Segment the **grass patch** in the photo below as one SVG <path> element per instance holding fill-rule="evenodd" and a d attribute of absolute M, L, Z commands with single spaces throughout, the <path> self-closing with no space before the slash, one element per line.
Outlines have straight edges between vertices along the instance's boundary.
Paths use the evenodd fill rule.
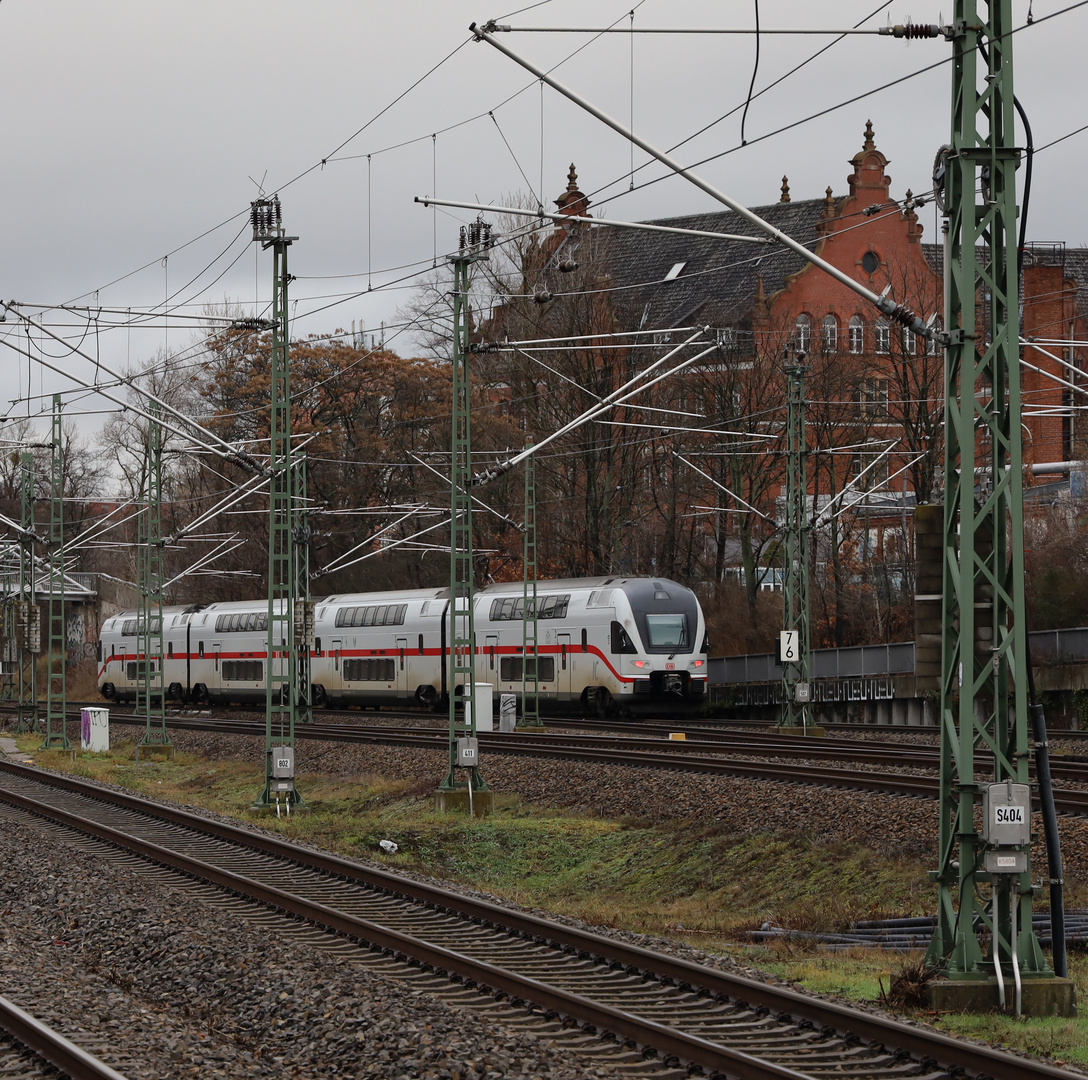
<path fill-rule="evenodd" d="M 883 860 L 858 844 L 819 845 L 794 837 L 732 835 L 725 826 L 707 822 L 612 820 L 550 807 L 524 804 L 514 795 L 495 794 L 495 814 L 483 820 L 434 813 L 433 792 L 439 777 L 424 781 L 368 775 L 350 779 L 317 773 L 299 777 L 306 811 L 281 818 L 252 807 L 264 780 L 254 761 L 143 749 L 137 764 L 131 740 L 102 755 L 39 750 L 41 736 L 20 736 L 18 742 L 42 767 L 111 782 L 137 793 L 204 807 L 344 855 L 472 885 L 526 906 L 562 912 L 594 924 L 680 939 L 705 950 L 726 952 L 812 990 L 860 1001 L 879 1001 L 890 988 L 893 972 L 905 963 L 901 956 L 870 949 L 828 954 L 797 942 L 777 941 L 756 947 L 743 944 L 744 932 L 767 922 L 797 930 L 835 931 L 856 920 L 931 913 L 937 897 L 921 863 Z M 1022 1020 L 1001 1016 L 945 1016 L 917 1013 L 942 1028 L 1073 1062 L 1088 1063 L 1088 1020 Z M 1070 956 L 1070 972 L 1082 997 L 1088 990 L 1088 957 Z M 382 838 L 397 842 L 398 853 L 388 857 L 377 846 Z"/>

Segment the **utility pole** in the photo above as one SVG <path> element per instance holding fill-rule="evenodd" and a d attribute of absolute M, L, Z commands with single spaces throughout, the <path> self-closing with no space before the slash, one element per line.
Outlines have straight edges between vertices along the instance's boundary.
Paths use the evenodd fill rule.
<path fill-rule="evenodd" d="M 946 351 L 944 550 L 939 866 L 932 874 L 939 888 L 938 922 L 926 961 L 947 977 L 930 985 L 933 1006 L 983 1011 L 1005 1002 L 1006 980 L 1015 984 L 1016 1009 L 1033 1014 L 1073 1014 L 1073 984 L 1054 978 L 1033 931 L 1024 564 L 1015 171 L 1020 157 L 1015 145 L 1012 75 L 1013 20 L 1010 0 L 955 0 L 951 37 L 954 53 L 951 144 L 938 155 L 935 178 L 947 220 L 945 325 L 950 338 Z M 993 784 L 977 783 L 981 750 L 993 758 Z M 975 809 L 982 796 L 983 830 L 976 826 Z"/>
<path fill-rule="evenodd" d="M 34 472 L 33 453 L 26 451 L 20 455 L 21 489 L 21 519 L 22 531 L 19 544 L 20 560 L 19 585 L 19 702 L 16 729 L 17 733 L 38 732 L 40 723 L 38 706 L 37 658 L 41 650 L 41 626 L 40 609 L 37 605 L 34 542 Z"/>
<path fill-rule="evenodd" d="M 522 712 L 519 728 L 540 729 L 538 650 L 536 509 L 535 455 L 531 454 L 524 461 L 523 605 L 522 610 L 523 633 L 522 668 Z M 526 449 L 532 447 L 532 440 L 527 440 Z"/>
<path fill-rule="evenodd" d="M 810 731 L 808 722 L 810 633 L 809 614 L 809 522 L 807 508 L 806 402 L 804 398 L 805 354 L 791 343 L 787 348 L 785 372 L 787 380 L 787 463 L 785 513 L 784 596 L 784 629 L 780 637 L 780 659 L 783 671 L 783 706 L 781 726 L 806 734 Z"/>
<path fill-rule="evenodd" d="M 263 807 L 275 806 L 279 816 L 282 798 L 286 812 L 302 801 L 295 787 L 295 735 L 299 667 L 296 654 L 295 607 L 298 593 L 296 575 L 294 483 L 291 448 L 291 401 L 289 359 L 288 286 L 291 279 L 287 267 L 287 249 L 296 238 L 284 235 L 280 202 L 277 198 L 251 202 L 252 239 L 273 252 L 273 295 L 271 369 L 268 572 L 265 785 L 254 806 Z"/>
<path fill-rule="evenodd" d="M 51 515 L 48 553 L 49 585 L 48 634 L 49 638 L 46 728 L 42 749 L 57 747 L 67 749 L 71 745 L 66 733 L 66 688 L 67 636 L 65 605 L 64 510 L 63 502 L 64 474 L 61 394 L 53 395 L 50 451 L 51 455 Z"/>
<path fill-rule="evenodd" d="M 148 402 L 149 417 L 144 482 L 145 504 L 139 518 L 139 541 L 137 547 L 138 584 L 141 606 L 137 621 L 137 661 L 136 714 L 145 714 L 145 730 L 136 748 L 148 746 L 169 747 L 171 743 L 165 720 L 165 693 L 163 665 L 163 639 L 162 555 L 163 545 L 162 520 L 162 428 L 158 421 L 159 408 L 156 402 Z"/>
<path fill-rule="evenodd" d="M 449 633 L 449 748 L 448 769 L 436 792 L 436 802 L 440 809 L 464 806 L 475 813 L 474 800 L 479 799 L 481 813 L 489 806 L 490 795 L 479 769 L 476 696 L 471 480 L 470 371 L 469 358 L 473 350 L 468 341 L 468 293 L 470 268 L 474 262 L 488 259 L 491 242 L 490 225 L 478 219 L 471 226 L 461 228 L 459 250 L 450 259 L 454 269 L 452 362 L 452 419 Z M 464 709 L 459 718 L 457 692 L 460 687 Z M 457 769 L 464 769 L 467 777 L 463 783 L 457 779 Z"/>

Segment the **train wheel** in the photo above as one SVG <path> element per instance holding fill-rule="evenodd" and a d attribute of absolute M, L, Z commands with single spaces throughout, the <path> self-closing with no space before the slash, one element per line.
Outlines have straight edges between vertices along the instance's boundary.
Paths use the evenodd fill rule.
<path fill-rule="evenodd" d="M 594 693 L 594 705 L 598 717 L 605 718 L 609 716 L 613 713 L 614 709 L 612 696 L 608 689 L 604 687 L 598 687 Z"/>
<path fill-rule="evenodd" d="M 432 685 L 425 684 L 418 687 L 415 693 L 416 700 L 421 705 L 428 708 L 435 709 L 438 698 L 438 693 Z"/>
<path fill-rule="evenodd" d="M 169 685 L 167 692 L 168 699 L 174 701 L 180 701 L 183 696 L 183 690 L 180 683 L 174 682 Z"/>
<path fill-rule="evenodd" d="M 102 686 L 100 692 L 106 700 L 114 700 L 116 696 L 116 689 L 114 684 L 106 682 Z"/>
<path fill-rule="evenodd" d="M 328 707 L 328 696 L 323 684 L 313 684 L 312 689 L 312 703 L 314 707 L 323 708 Z"/>
<path fill-rule="evenodd" d="M 193 685 L 191 697 L 194 704 L 202 704 L 208 702 L 209 698 L 206 684 L 198 683 Z"/>

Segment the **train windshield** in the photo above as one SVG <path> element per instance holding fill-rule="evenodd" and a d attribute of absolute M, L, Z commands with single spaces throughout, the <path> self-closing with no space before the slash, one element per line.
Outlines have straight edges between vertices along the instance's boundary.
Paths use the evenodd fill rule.
<path fill-rule="evenodd" d="M 650 649 L 675 648 L 680 648 L 688 645 L 687 624 L 687 617 L 683 614 L 647 614 L 646 619 Z"/>

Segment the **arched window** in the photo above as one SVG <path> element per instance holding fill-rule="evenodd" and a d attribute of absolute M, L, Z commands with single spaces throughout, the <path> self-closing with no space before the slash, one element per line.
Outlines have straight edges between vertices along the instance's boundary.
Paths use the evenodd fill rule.
<path fill-rule="evenodd" d="M 903 349 L 906 356 L 914 356 L 917 350 L 917 344 L 916 335 L 912 329 L 904 327 L 902 334 Z"/>
<path fill-rule="evenodd" d="M 824 317 L 823 324 L 823 345 L 825 352 L 832 353 L 838 351 L 838 325 L 837 320 L 834 315 L 829 314 Z"/>
<path fill-rule="evenodd" d="M 795 343 L 798 350 L 807 352 L 811 344 L 811 322 L 810 317 L 806 314 L 802 314 L 797 317 L 795 328 Z"/>
<path fill-rule="evenodd" d="M 890 325 L 888 321 L 884 319 L 878 319 L 875 325 L 875 352 L 885 354 L 890 353 Z"/>
<path fill-rule="evenodd" d="M 861 354 L 864 350 L 864 326 L 862 318 L 857 314 L 850 319 L 848 328 L 849 336 L 849 351 L 853 354 Z"/>

